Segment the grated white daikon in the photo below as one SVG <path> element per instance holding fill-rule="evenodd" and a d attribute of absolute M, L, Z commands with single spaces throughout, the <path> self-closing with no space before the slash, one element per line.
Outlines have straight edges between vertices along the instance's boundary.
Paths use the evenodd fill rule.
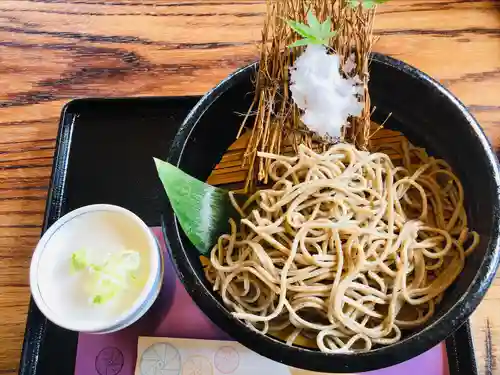
<path fill-rule="evenodd" d="M 303 53 L 297 59 L 291 70 L 291 84 L 290 88 L 293 100 L 300 109 L 304 111 L 301 120 L 311 130 L 321 136 L 340 137 L 342 127 L 347 124 L 348 116 L 359 116 L 365 104 L 360 102 L 363 90 L 359 76 L 345 78 L 341 75 L 340 64 L 340 57 L 335 54 L 327 54 L 326 48 L 321 45 L 309 45 Z M 349 70 L 354 70 L 351 65 Z"/>

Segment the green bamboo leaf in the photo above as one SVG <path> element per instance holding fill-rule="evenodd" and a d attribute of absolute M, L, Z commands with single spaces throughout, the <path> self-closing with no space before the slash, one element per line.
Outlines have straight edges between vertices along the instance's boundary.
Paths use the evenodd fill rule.
<path fill-rule="evenodd" d="M 187 174 L 178 168 L 167 162 L 154 158 L 158 174 L 179 223 L 188 238 L 202 255 L 208 255 L 220 235 L 229 232 L 229 218 L 239 218 L 238 214 L 232 206 L 228 191 L 207 184 Z"/>

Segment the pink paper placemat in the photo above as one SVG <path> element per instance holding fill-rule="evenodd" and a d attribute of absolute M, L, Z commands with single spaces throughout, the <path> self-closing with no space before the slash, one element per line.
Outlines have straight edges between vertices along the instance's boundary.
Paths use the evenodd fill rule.
<path fill-rule="evenodd" d="M 157 336 L 162 337 L 231 340 L 229 336 L 211 322 L 198 308 L 191 299 L 176 276 L 167 251 L 163 248 L 165 255 L 165 272 L 164 283 L 158 299 L 151 310 L 137 323 L 127 329 L 111 334 L 101 335 L 79 334 L 75 371 L 75 375 L 133 375 L 136 361 L 138 336 Z M 383 369 L 364 373 L 371 375 L 449 375 L 445 345 L 441 344 L 421 355 L 403 363 Z M 159 228 L 153 228 L 163 247 L 164 242 Z"/>

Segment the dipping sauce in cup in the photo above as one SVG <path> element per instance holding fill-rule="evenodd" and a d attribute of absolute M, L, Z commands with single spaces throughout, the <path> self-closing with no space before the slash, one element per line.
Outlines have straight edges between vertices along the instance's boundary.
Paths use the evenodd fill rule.
<path fill-rule="evenodd" d="M 163 254 L 153 233 L 139 217 L 130 211 L 118 206 L 103 204 L 97 204 L 83 207 L 68 213 L 57 221 L 45 232 L 34 251 L 30 271 L 30 287 L 35 302 L 43 314 L 53 323 L 69 330 L 92 333 L 106 333 L 123 329 L 138 320 L 151 306 L 157 297 L 160 290 L 163 277 Z"/>

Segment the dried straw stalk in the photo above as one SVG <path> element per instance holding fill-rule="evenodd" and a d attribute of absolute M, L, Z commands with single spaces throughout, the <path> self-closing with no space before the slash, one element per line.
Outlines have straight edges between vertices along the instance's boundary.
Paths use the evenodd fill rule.
<path fill-rule="evenodd" d="M 315 137 L 300 122 L 300 111 L 293 103 L 289 91 L 289 68 L 303 50 L 299 48 L 289 49 L 289 45 L 299 38 L 286 23 L 286 20 L 296 20 L 305 23 L 307 12 L 311 9 L 319 20 L 324 21 L 328 16 L 332 21 L 333 29 L 337 31 L 337 36 L 330 41 L 330 46 L 340 57 L 344 64 L 350 55 L 354 53 L 356 64 L 356 72 L 363 82 L 365 107 L 361 116 L 351 119 L 351 125 L 344 130 L 343 139 L 364 149 L 368 146 L 370 126 L 370 100 L 368 90 L 368 73 L 369 57 L 373 42 L 372 30 L 374 11 L 360 7 L 352 8 L 346 0 L 267 0 L 267 14 L 263 28 L 260 49 L 260 64 L 255 83 L 256 87 L 254 102 L 242 126 L 241 133 L 251 116 L 252 111 L 256 110 L 250 138 L 244 157 L 243 164 L 249 168 L 245 186 L 246 191 L 254 190 L 257 183 L 267 183 L 267 171 L 271 160 L 257 157 L 258 151 L 280 154 L 284 152 L 286 146 L 294 148 L 303 143 L 310 147 L 319 148 L 328 146 L 329 141 Z"/>

